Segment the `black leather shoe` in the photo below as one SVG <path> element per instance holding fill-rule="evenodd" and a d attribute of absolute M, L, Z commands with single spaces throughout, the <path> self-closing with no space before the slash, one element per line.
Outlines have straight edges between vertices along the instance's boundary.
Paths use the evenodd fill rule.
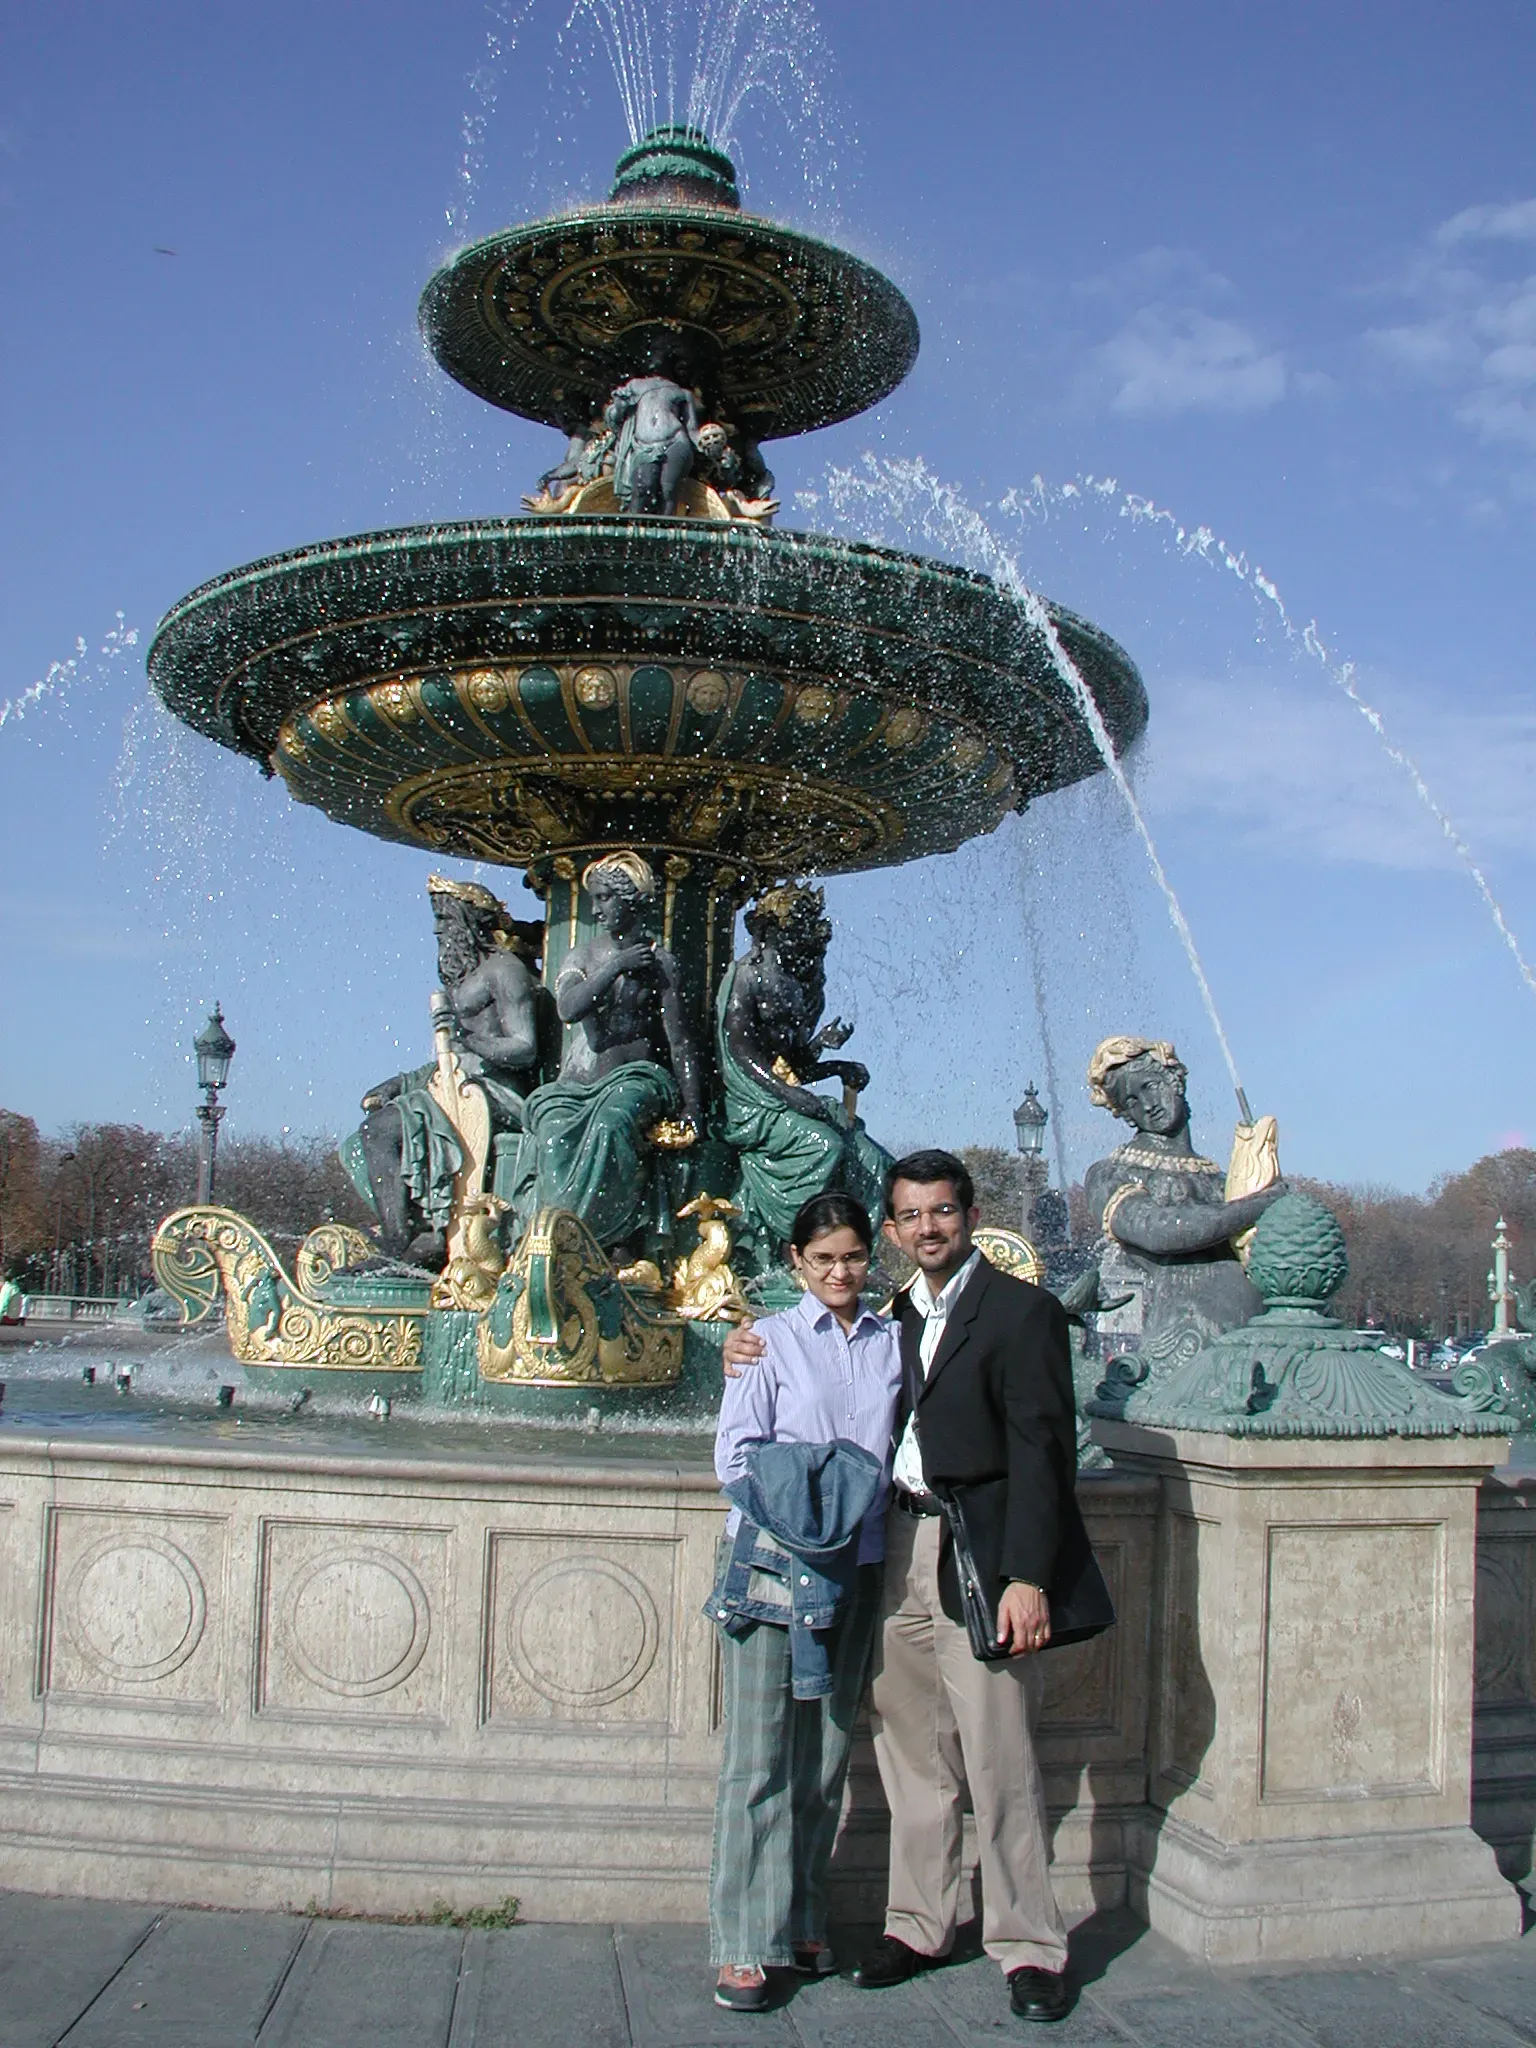
<path fill-rule="evenodd" d="M 1007 1978 L 1013 2014 L 1030 2021 L 1049 2022 L 1059 2021 L 1067 2015 L 1070 2003 L 1065 1972 L 1053 1973 L 1036 1967 L 1024 1966 L 1009 1972 Z"/>
<path fill-rule="evenodd" d="M 849 1974 L 849 1981 L 859 1988 L 887 1988 L 903 1983 L 919 1971 L 933 1967 L 938 1960 L 916 1951 L 897 1937 L 883 1935 L 877 1945 L 862 1957 Z"/>

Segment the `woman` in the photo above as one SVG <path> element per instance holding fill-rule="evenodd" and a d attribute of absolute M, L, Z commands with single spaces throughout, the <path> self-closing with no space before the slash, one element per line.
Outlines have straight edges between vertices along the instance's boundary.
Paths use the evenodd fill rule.
<path fill-rule="evenodd" d="M 740 2011 L 765 2009 L 768 1968 L 788 1966 L 818 1976 L 835 1967 L 826 1939 L 826 1884 L 857 1710 L 865 1687 L 877 1610 L 900 1362 L 894 1326 L 860 1304 L 872 1253 L 872 1223 L 861 1203 L 843 1194 L 822 1194 L 804 1204 L 793 1221 L 788 1255 L 806 1291 L 801 1303 L 754 1326 L 768 1348 L 761 1364 L 726 1383 L 716 1443 L 716 1471 L 729 1494 L 773 1525 L 770 1531 L 733 1508 L 709 1613 L 721 1629 L 725 1746 L 718 1788 L 711 1879 L 711 1958 L 718 1968 L 716 2003 Z M 796 1543 L 793 1478 L 814 1473 L 797 1512 L 822 1524 Z M 849 1520 L 834 1553 L 827 1521 L 840 1501 Z"/>

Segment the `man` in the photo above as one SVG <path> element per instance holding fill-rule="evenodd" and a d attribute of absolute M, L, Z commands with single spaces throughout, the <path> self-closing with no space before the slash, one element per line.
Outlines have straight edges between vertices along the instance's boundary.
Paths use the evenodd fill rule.
<path fill-rule="evenodd" d="M 1053 1295 L 990 1267 L 971 1241 L 979 1216 L 969 1172 L 948 1153 L 925 1150 L 895 1162 L 888 1177 L 886 1236 L 918 1267 L 917 1278 L 896 1297 L 904 1370 L 872 1699 L 876 1757 L 892 1820 L 886 1933 L 851 1975 L 863 1989 L 893 1986 L 948 1955 L 960 1906 L 962 1795 L 969 1788 L 981 1860 L 984 1946 L 1005 1972 L 1013 2011 L 1026 2020 L 1055 2021 L 1068 2013 L 1066 1933 L 1050 1885 L 1047 1815 L 1034 1739 L 1045 1676 L 1038 1654 L 1059 1630 L 1088 1634 L 1112 1620 L 1075 1500 L 1075 1416 L 1066 1315 Z M 995 1604 L 1000 1661 L 982 1662 L 971 1653 L 940 1493 L 962 1501 L 980 1582 Z M 726 1347 L 728 1364 L 754 1355 L 744 1332 Z"/>

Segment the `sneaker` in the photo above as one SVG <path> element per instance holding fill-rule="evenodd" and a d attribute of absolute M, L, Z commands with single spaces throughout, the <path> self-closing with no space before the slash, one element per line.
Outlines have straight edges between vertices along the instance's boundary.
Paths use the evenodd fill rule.
<path fill-rule="evenodd" d="M 837 1967 L 835 1958 L 829 1944 L 822 1940 L 795 1944 L 793 1952 L 793 1967 L 797 1973 L 812 1977 L 819 1977 L 835 1974 Z"/>
<path fill-rule="evenodd" d="M 767 2006 L 768 1994 L 766 1971 L 761 1966 L 741 1965 L 725 1965 L 719 1969 L 714 1996 L 714 2003 L 727 2009 L 748 2012 L 765 2010 Z"/>

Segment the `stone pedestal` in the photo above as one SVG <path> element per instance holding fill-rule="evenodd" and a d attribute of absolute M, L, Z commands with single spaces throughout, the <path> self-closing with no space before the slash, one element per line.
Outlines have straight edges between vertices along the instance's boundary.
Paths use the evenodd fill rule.
<path fill-rule="evenodd" d="M 1470 1825 L 1474 1582 L 1478 1487 L 1505 1447 L 1495 1439 L 1374 1437 L 1310 1440 L 1239 1437 L 1102 1420 L 1092 1432 L 1120 1467 L 1157 1475 L 1163 1489 L 1153 1587 L 1148 1802 L 1141 1842 L 1131 1857 L 1131 1900 L 1154 1927 L 1197 1956 L 1226 1963 L 1443 1949 L 1520 1935 L 1522 1902 Z"/>

